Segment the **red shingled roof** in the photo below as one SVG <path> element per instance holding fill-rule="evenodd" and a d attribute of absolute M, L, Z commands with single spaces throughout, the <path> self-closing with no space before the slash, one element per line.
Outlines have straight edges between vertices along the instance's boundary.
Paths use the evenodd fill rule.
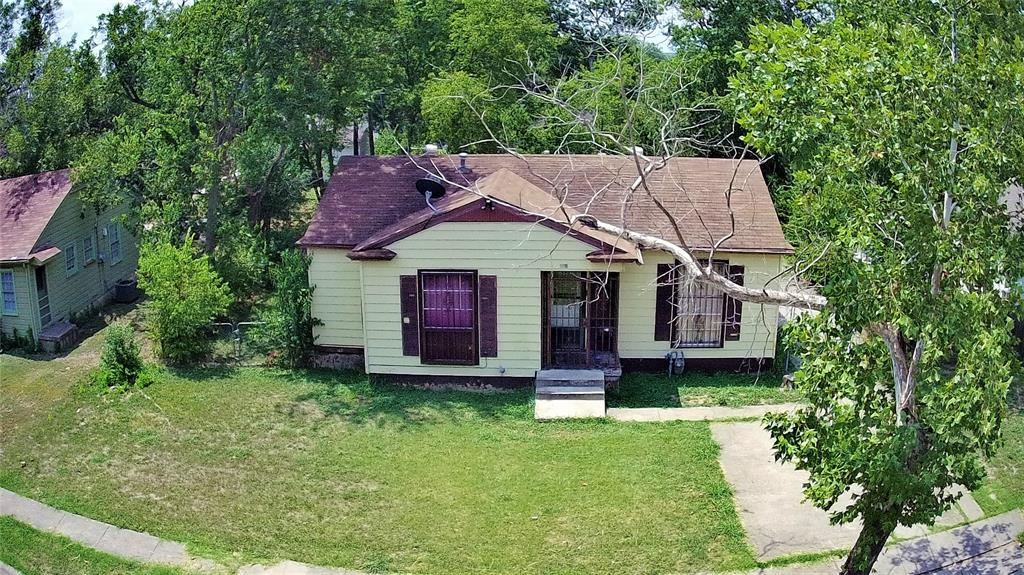
<path fill-rule="evenodd" d="M 9 260 L 26 260 L 45 252 L 49 246 L 37 245 L 41 233 L 71 189 L 70 170 L 65 169 L 3 180 L 0 180 L 0 261 Z"/>
<path fill-rule="evenodd" d="M 470 187 L 475 181 L 506 168 L 579 212 L 588 213 L 607 222 L 669 239 L 676 237 L 669 220 L 644 190 L 623 201 L 638 172 L 632 157 L 593 155 L 529 155 L 521 159 L 510 155 L 469 155 L 466 172 L 460 172 L 458 156 L 418 157 L 349 156 L 341 159 L 311 223 L 299 243 L 306 246 L 351 248 L 401 219 L 424 208 L 423 197 L 415 190 L 415 181 L 426 176 L 428 170 L 451 182 Z M 726 251 L 774 253 L 792 253 L 792 247 L 785 239 L 759 165 L 756 161 L 697 158 L 672 158 L 664 169 L 655 172 L 647 179 L 650 190 L 678 222 L 691 248 L 707 248 L 731 231 L 730 205 L 735 219 L 735 234 L 719 248 Z"/>

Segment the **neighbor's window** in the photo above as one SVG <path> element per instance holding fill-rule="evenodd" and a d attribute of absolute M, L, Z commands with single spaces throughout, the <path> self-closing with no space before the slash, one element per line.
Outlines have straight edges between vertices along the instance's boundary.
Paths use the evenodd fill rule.
<path fill-rule="evenodd" d="M 66 246 L 64 250 L 66 265 L 66 271 L 67 275 L 71 275 L 77 272 L 78 266 L 76 251 L 76 247 L 73 243 Z"/>
<path fill-rule="evenodd" d="M 422 321 L 421 338 L 421 359 L 424 363 L 474 365 L 478 364 L 476 326 L 476 274 L 472 272 L 420 272 L 420 301 Z"/>
<path fill-rule="evenodd" d="M 122 256 L 121 249 L 121 245 L 119 225 L 115 223 L 113 223 L 108 226 L 108 238 L 110 249 L 110 258 L 111 264 L 115 264 L 121 261 Z"/>
<path fill-rule="evenodd" d="M 673 343 L 675 347 L 687 348 L 700 347 L 721 347 L 723 343 L 726 295 L 721 291 L 706 284 L 688 281 L 684 274 L 678 274 L 675 290 L 673 333 Z M 729 275 L 728 262 L 712 262 L 712 269 L 722 275 Z"/>
<path fill-rule="evenodd" d="M 17 306 L 14 277 L 14 272 L 11 270 L 0 270 L 0 288 L 2 288 L 2 295 L 3 313 L 9 315 L 17 315 Z"/>
<path fill-rule="evenodd" d="M 95 259 L 94 251 L 94 240 L 91 235 L 87 236 L 83 239 L 83 261 L 87 264 Z"/>

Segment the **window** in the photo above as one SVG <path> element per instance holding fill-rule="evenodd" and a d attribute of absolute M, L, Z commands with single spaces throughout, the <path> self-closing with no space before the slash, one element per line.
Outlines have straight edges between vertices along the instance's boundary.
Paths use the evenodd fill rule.
<path fill-rule="evenodd" d="M 108 238 L 110 250 L 110 261 L 112 265 L 120 262 L 122 258 L 120 234 L 119 225 L 115 223 L 108 224 Z"/>
<path fill-rule="evenodd" d="M 68 276 L 75 274 L 78 269 L 78 264 L 76 254 L 76 245 L 73 243 L 66 246 L 64 250 L 66 266 L 66 272 Z"/>
<path fill-rule="evenodd" d="M 683 274 L 678 274 L 675 283 L 674 293 L 673 347 L 686 348 L 721 347 L 723 342 L 726 296 L 723 292 L 709 285 L 692 281 Z M 727 262 L 712 262 L 713 271 L 723 275 L 729 275 L 729 267 Z"/>
<path fill-rule="evenodd" d="M 91 234 L 83 239 L 83 261 L 86 265 L 90 263 L 95 259 L 94 239 Z"/>
<path fill-rule="evenodd" d="M 2 296 L 3 314 L 8 315 L 17 315 L 17 302 L 16 298 L 14 274 L 13 270 L 0 270 L 0 288 L 2 288 Z"/>
<path fill-rule="evenodd" d="M 421 359 L 422 363 L 466 365 L 476 365 L 478 361 L 477 349 L 476 276 L 475 272 L 420 272 L 420 312 L 422 320 L 421 339 Z"/>

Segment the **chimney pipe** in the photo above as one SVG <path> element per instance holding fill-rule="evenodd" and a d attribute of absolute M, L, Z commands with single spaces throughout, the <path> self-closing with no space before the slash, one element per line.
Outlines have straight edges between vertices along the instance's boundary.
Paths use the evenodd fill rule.
<path fill-rule="evenodd" d="M 460 161 L 460 165 L 458 169 L 459 173 L 466 173 L 470 171 L 466 164 L 468 156 L 467 152 L 461 152 L 459 155 Z"/>

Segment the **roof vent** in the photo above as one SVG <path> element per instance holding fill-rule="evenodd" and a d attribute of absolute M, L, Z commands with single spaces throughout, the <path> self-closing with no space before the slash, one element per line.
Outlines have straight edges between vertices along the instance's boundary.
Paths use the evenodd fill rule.
<path fill-rule="evenodd" d="M 424 156 L 437 156 L 439 148 L 437 144 L 426 144 L 424 147 Z"/>
<path fill-rule="evenodd" d="M 446 189 L 443 184 L 434 179 L 424 178 L 416 181 L 415 185 L 418 192 L 424 196 L 427 206 L 434 212 L 438 212 L 431 202 L 432 199 L 438 199 L 442 197 L 446 194 Z"/>
<path fill-rule="evenodd" d="M 467 152 L 461 152 L 459 155 L 460 160 L 460 164 L 458 170 L 461 173 L 466 173 L 470 171 L 466 164 L 468 156 Z"/>

